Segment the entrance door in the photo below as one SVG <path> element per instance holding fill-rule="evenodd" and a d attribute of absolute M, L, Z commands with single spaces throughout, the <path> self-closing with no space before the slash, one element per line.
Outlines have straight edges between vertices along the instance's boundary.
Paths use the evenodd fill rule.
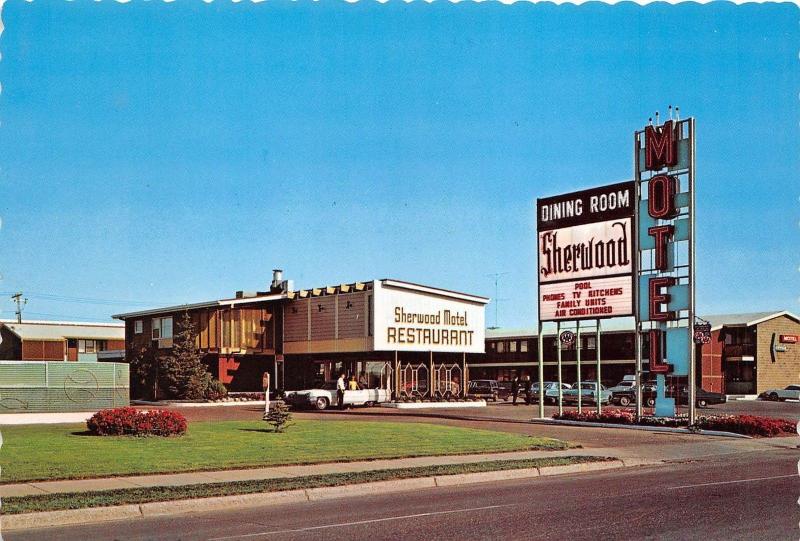
<path fill-rule="evenodd" d="M 276 355 L 274 373 L 273 375 L 274 379 L 274 390 L 284 390 L 284 360 L 283 355 Z"/>

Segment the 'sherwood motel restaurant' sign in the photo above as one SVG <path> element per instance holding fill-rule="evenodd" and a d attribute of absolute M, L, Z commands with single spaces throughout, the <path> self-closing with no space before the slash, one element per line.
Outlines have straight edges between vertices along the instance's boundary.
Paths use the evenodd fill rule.
<path fill-rule="evenodd" d="M 649 372 L 656 376 L 658 384 L 656 415 L 674 414 L 674 400 L 664 397 L 664 375 L 687 376 L 690 390 L 690 417 L 694 417 L 694 350 L 693 346 L 694 324 L 694 118 L 683 120 L 667 120 L 663 125 L 651 124 L 635 134 L 635 163 L 634 180 L 612 184 L 537 200 L 538 267 L 537 272 L 539 321 L 563 323 L 596 320 L 598 333 L 601 319 L 634 316 L 638 334 L 646 333 L 649 339 Z M 637 344 L 637 375 L 642 376 L 641 344 Z"/>

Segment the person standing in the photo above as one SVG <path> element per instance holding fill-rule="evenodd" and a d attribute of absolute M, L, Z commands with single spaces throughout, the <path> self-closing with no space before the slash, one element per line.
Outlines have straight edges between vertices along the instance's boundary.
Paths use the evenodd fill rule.
<path fill-rule="evenodd" d="M 265 398 L 265 404 L 264 415 L 266 416 L 269 412 L 270 400 L 269 396 L 270 386 L 270 375 L 268 371 L 265 371 L 262 376 L 262 389 L 264 390 Z"/>
<path fill-rule="evenodd" d="M 517 404 L 516 402 L 517 400 L 520 388 L 520 377 L 518 373 L 516 373 L 512 381 L 511 389 L 512 391 L 512 403 L 515 407 Z"/>
<path fill-rule="evenodd" d="M 530 405 L 532 402 L 532 395 L 531 393 L 532 383 L 530 375 L 526 375 L 524 382 L 525 398 L 526 404 Z"/>
<path fill-rule="evenodd" d="M 337 382 L 337 400 L 339 409 L 342 410 L 344 409 L 344 394 L 346 386 L 345 379 L 345 374 L 341 372 Z"/>

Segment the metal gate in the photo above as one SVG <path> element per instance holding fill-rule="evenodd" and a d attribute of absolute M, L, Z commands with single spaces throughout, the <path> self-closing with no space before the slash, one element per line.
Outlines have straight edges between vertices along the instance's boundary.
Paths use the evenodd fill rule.
<path fill-rule="evenodd" d="M 401 397 L 418 398 L 423 398 L 429 396 L 429 368 L 424 364 L 401 364 L 398 376 L 399 380 L 399 391 Z"/>
<path fill-rule="evenodd" d="M 463 375 L 461 367 L 457 364 L 441 364 L 434 365 L 433 380 L 434 396 L 441 399 L 454 398 L 461 395 L 463 382 Z"/>
<path fill-rule="evenodd" d="M 391 392 L 393 389 L 393 379 L 394 371 L 390 362 L 385 362 L 380 372 L 380 388 Z"/>

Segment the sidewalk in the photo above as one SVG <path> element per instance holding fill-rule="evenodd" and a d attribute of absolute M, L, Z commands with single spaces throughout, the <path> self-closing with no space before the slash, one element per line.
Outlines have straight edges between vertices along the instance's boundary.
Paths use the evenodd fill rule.
<path fill-rule="evenodd" d="M 600 447 L 569 449 L 557 451 L 526 451 L 501 453 L 439 456 L 301 465 L 185 473 L 147 475 L 76 480 L 48 481 L 0 485 L 0 497 L 11 497 L 58 493 L 164 486 L 179 486 L 212 483 L 321 475 L 335 473 L 356 472 L 449 464 L 458 464 L 502 460 L 508 460 L 568 456 L 597 456 L 614 458 L 623 462 L 626 466 L 656 464 L 667 461 L 695 460 L 728 454 L 747 452 L 762 452 L 777 448 L 798 448 L 798 437 L 743 440 L 735 439 L 717 439 L 681 441 L 659 445 L 643 445 L 624 447 Z"/>

